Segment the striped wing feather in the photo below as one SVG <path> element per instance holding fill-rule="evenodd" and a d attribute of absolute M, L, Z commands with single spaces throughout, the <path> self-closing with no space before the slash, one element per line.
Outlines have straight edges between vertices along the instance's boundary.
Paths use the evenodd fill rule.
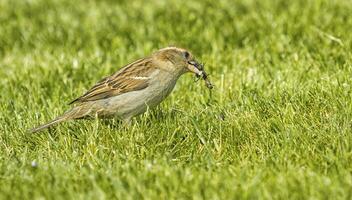
<path fill-rule="evenodd" d="M 138 79 L 134 77 L 148 77 L 155 69 L 152 63 L 152 58 L 143 58 L 145 59 L 140 59 L 134 62 L 127 65 L 112 75 L 105 78 L 100 81 L 89 90 L 85 94 L 71 102 L 69 104 L 77 103 L 81 103 L 89 101 L 93 101 L 108 98 L 132 91 L 142 90 L 148 86 L 148 79 Z"/>

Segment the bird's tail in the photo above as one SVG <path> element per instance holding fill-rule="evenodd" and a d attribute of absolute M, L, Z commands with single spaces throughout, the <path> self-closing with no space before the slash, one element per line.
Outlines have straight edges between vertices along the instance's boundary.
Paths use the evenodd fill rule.
<path fill-rule="evenodd" d="M 69 120 L 65 117 L 61 117 L 61 116 L 47 123 L 31 129 L 27 132 L 34 133 L 38 132 L 49 127 L 57 124 L 64 121 Z"/>
<path fill-rule="evenodd" d="M 78 119 L 88 115 L 91 110 L 89 109 L 85 109 L 88 107 L 84 106 L 77 106 L 79 107 L 75 107 L 70 110 L 66 112 L 62 115 L 51 121 L 47 123 L 34 128 L 29 130 L 28 132 L 33 133 L 38 132 L 42 130 L 57 124 L 68 120 L 74 119 Z"/>

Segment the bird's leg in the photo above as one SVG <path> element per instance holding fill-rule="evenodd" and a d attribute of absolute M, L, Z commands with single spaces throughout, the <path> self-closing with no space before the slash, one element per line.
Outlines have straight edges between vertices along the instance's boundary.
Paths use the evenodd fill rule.
<path fill-rule="evenodd" d="M 125 127 L 127 127 L 131 126 L 132 122 L 132 121 L 131 117 L 126 117 L 128 118 L 124 118 L 123 117 L 122 122 Z"/>

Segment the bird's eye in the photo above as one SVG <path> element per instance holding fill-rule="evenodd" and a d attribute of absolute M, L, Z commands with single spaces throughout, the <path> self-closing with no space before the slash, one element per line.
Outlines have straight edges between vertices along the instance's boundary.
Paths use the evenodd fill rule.
<path fill-rule="evenodd" d="M 189 52 L 186 51 L 184 52 L 184 56 L 187 60 L 190 56 Z"/>

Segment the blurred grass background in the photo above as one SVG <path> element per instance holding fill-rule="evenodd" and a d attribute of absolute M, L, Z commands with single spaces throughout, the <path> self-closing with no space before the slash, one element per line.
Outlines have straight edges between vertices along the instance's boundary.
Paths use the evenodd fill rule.
<path fill-rule="evenodd" d="M 242 1 L 220 0 L 189 1 L 183 0 L 161 1 L 136 1 L 22 0 L 0 0 L 0 199 L 255 199 L 352 199 L 352 78 L 352 36 L 352 2 L 348 0 L 287 1 L 283 0 Z M 182 77 L 172 95 L 157 109 L 135 119 L 130 127 L 124 127 L 116 120 L 98 120 L 70 122 L 36 135 L 29 135 L 25 130 L 51 119 L 68 109 L 67 103 L 80 95 L 103 77 L 112 73 L 129 62 L 169 45 L 184 46 L 204 62 L 213 82 L 216 86 L 211 95 L 202 82 L 194 83 L 192 75 Z"/>

